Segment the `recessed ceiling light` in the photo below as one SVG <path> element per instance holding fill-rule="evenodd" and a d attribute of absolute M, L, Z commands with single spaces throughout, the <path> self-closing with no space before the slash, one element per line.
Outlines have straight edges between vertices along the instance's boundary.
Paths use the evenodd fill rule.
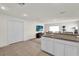
<path fill-rule="evenodd" d="M 26 14 L 22 15 L 25 16 L 29 16 Z"/>
<path fill-rule="evenodd" d="M 3 10 L 7 9 L 3 6 L 1 6 L 1 9 Z"/>

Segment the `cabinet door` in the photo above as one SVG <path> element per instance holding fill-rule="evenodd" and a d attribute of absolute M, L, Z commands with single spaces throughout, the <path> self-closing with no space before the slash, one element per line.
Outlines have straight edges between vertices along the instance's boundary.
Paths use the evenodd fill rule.
<path fill-rule="evenodd" d="M 55 55 L 58 56 L 64 56 L 64 44 L 63 44 L 59 42 L 55 41 Z"/>
<path fill-rule="evenodd" d="M 47 45 L 46 43 L 47 47 L 47 52 L 51 53 L 49 54 L 54 54 L 54 43 L 53 38 L 48 38 L 46 39 L 47 41 Z"/>
<path fill-rule="evenodd" d="M 46 44 L 47 41 L 45 37 L 42 37 L 41 40 L 41 49 L 45 51 L 47 51 L 47 44 L 46 46 L 47 42 Z"/>
<path fill-rule="evenodd" d="M 77 56 L 77 47 L 68 45 L 65 45 L 65 56 Z"/>

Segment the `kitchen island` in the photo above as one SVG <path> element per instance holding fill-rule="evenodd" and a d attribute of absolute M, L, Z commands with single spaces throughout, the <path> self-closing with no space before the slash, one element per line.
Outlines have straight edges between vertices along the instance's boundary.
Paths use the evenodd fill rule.
<path fill-rule="evenodd" d="M 42 50 L 50 54 L 57 56 L 79 56 L 79 35 L 73 34 L 69 34 L 57 33 L 53 33 L 55 34 L 47 35 L 47 34 L 42 37 L 41 40 L 41 50 Z"/>

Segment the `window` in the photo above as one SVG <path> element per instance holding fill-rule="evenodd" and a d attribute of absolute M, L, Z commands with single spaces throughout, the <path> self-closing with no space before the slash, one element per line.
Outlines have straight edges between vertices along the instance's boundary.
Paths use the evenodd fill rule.
<path fill-rule="evenodd" d="M 50 26 L 49 29 L 49 31 L 54 32 L 59 32 L 59 26 Z"/>

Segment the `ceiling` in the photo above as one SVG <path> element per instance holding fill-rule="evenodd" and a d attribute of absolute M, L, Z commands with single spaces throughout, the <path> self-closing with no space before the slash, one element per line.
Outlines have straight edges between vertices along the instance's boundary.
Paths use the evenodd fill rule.
<path fill-rule="evenodd" d="M 5 4 L 0 4 L 0 7 L 3 6 L 7 9 L 5 10 L 0 9 L 0 13 L 15 17 L 21 18 L 27 20 L 37 21 L 41 22 L 54 20 L 57 19 L 62 20 L 60 19 L 64 20 L 63 19 L 67 20 L 72 19 L 79 19 L 79 4 L 77 3 L 26 3 L 26 4 L 22 6 L 17 3 L 3 3 Z M 23 16 L 23 14 L 26 14 L 28 16 Z"/>

